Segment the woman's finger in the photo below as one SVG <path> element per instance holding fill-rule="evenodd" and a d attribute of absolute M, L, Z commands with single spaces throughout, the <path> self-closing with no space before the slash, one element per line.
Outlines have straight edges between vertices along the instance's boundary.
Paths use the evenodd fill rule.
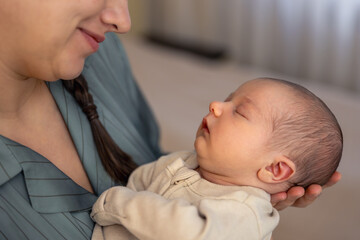
<path fill-rule="evenodd" d="M 294 204 L 299 198 L 303 197 L 305 192 L 304 188 L 300 187 L 293 187 L 291 188 L 290 188 L 286 194 L 287 194 L 285 199 L 276 203 L 273 206 L 278 210 L 282 210 Z"/>
<path fill-rule="evenodd" d="M 341 177 L 341 173 L 336 171 L 332 176 L 328 182 L 322 187 L 324 188 L 329 187 L 335 184 L 340 181 L 342 176 Z"/>
<path fill-rule="evenodd" d="M 272 194 L 271 197 L 271 203 L 274 207 L 275 206 L 280 202 L 286 200 L 287 196 L 287 193 L 285 192 L 279 192 L 281 193 Z"/>
<path fill-rule="evenodd" d="M 306 207 L 316 200 L 319 195 L 320 195 L 322 191 L 322 187 L 319 185 L 310 185 L 306 190 L 304 195 L 300 198 L 297 199 L 293 204 L 294 207 L 298 207 L 302 208 Z"/>

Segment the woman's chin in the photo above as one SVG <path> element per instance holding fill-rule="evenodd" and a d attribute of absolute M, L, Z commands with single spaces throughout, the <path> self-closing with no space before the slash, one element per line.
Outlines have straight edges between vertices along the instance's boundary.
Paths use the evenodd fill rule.
<path fill-rule="evenodd" d="M 59 73 L 57 75 L 57 79 L 54 80 L 60 79 L 65 80 L 70 80 L 74 79 L 79 76 L 82 72 L 84 67 L 84 61 L 80 62 L 82 63 L 78 63 L 68 66 L 64 66 L 64 68 L 60 69 Z"/>
<path fill-rule="evenodd" d="M 72 80 L 78 77 L 81 73 L 81 71 L 80 71 L 75 74 L 70 74 L 64 75 L 61 77 L 57 79 L 68 80 Z"/>

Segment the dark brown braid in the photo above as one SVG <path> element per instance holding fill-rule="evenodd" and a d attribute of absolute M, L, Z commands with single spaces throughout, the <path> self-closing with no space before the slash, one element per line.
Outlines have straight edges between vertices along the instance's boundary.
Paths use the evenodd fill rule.
<path fill-rule="evenodd" d="M 121 150 L 113 140 L 98 118 L 98 114 L 92 96 L 89 92 L 87 83 L 84 77 L 81 74 L 79 77 L 73 80 L 62 80 L 63 84 L 69 93 L 70 92 L 76 100 L 89 120 L 95 144 L 104 167 L 111 177 L 117 182 L 124 184 L 126 183 L 130 174 L 137 166 L 130 156 Z"/>

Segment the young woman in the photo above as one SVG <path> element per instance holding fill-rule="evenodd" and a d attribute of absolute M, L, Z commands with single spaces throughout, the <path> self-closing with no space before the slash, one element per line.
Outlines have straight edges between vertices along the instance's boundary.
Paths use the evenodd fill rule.
<path fill-rule="evenodd" d="M 0 239 L 90 239 L 94 227 L 89 215 L 92 205 L 102 192 L 112 186 L 125 183 L 129 174 L 136 166 L 157 159 L 161 154 L 158 144 L 158 129 L 150 109 L 133 79 L 124 51 L 116 36 L 107 32 L 126 33 L 130 28 L 130 19 L 126 0 L 54 0 L 50 1 L 38 0 L 0 0 L 0 32 L 2 37 L 0 48 Z M 321 191 L 321 186 L 314 185 L 310 187 L 305 195 L 303 188 L 293 188 L 287 193 L 281 193 L 273 196 L 273 201 L 279 210 L 290 205 L 305 206 L 311 203 Z M 339 181 L 340 174 L 336 173 L 329 184 Z"/>

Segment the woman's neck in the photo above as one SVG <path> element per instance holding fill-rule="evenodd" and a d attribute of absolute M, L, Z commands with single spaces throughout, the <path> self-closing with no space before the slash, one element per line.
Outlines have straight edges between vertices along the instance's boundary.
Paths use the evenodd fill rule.
<path fill-rule="evenodd" d="M 35 133 L 39 134 L 45 130 L 48 126 L 49 121 L 48 119 L 52 116 L 54 111 L 58 111 L 52 98 L 51 94 L 44 81 L 37 80 L 28 78 L 22 82 L 16 82 L 19 80 L 13 80 L 14 82 L 9 81 L 6 85 L 6 90 L 0 89 L 0 134 L 12 140 L 20 143 L 26 146 L 30 146 L 30 142 L 34 140 L 29 135 L 30 133 L 34 134 Z"/>
<path fill-rule="evenodd" d="M 5 66 L 0 64 L 0 86 L 2 86 L 0 89 L 0 119 L 6 119 L 17 118 L 22 112 L 24 108 L 37 94 L 44 82 L 33 78 L 27 78 L 13 72 Z"/>

